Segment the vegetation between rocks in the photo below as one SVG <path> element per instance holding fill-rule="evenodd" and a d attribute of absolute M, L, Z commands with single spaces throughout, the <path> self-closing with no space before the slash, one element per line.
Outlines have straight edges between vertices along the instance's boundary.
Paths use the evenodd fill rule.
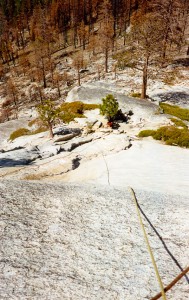
<path fill-rule="evenodd" d="M 165 103 L 160 103 L 159 105 L 161 109 L 162 109 L 165 114 L 169 114 L 179 118 L 182 120 L 184 120 L 189 121 L 189 109 L 181 108 L 178 106 L 172 105 Z"/>
<path fill-rule="evenodd" d="M 32 135 L 43 132 L 47 131 L 47 127 L 43 126 L 40 127 L 35 130 L 32 130 L 32 131 L 26 128 L 20 128 L 11 133 L 9 139 L 12 141 L 19 137 L 28 135 Z"/>
<path fill-rule="evenodd" d="M 178 119 L 174 118 L 171 118 L 171 120 L 176 126 L 185 128 L 186 130 L 188 128 L 186 124 L 182 121 Z"/>
<path fill-rule="evenodd" d="M 150 130 L 145 130 L 139 131 L 141 132 L 137 135 L 140 137 L 147 137 L 152 136 L 153 137 L 156 131 L 155 130 L 151 130 L 149 129 Z"/>
<path fill-rule="evenodd" d="M 141 98 L 141 93 L 136 93 L 134 92 L 129 95 L 132 97 L 137 98 Z"/>
<path fill-rule="evenodd" d="M 30 132 L 30 130 L 26 128 L 20 128 L 11 133 L 10 137 L 8 138 L 12 141 L 17 138 L 24 135 L 28 135 Z"/>
<path fill-rule="evenodd" d="M 144 130 L 140 132 L 138 136 L 141 137 L 145 137 L 152 136 L 154 139 L 163 141 L 164 142 L 168 145 L 177 145 L 181 147 L 189 148 L 189 130 L 185 128 L 183 128 L 181 129 L 174 126 L 163 126 L 156 130 Z"/>
<path fill-rule="evenodd" d="M 56 108 L 54 102 L 51 100 L 45 100 L 44 102 L 40 104 L 37 108 L 39 115 L 39 117 L 32 120 L 28 123 L 29 128 L 30 127 L 34 125 L 38 125 L 38 128 L 34 130 L 30 130 L 26 128 L 20 128 L 10 134 L 10 140 L 13 140 L 21 136 L 27 135 L 31 135 L 46 131 L 49 129 L 51 137 L 53 137 L 52 127 L 55 123 L 55 119 L 60 120 L 64 122 L 64 123 L 68 123 L 72 121 L 76 118 L 81 118 L 85 117 L 84 115 L 84 111 L 96 109 L 100 107 L 100 105 L 96 104 L 87 104 L 80 101 L 73 102 L 69 103 L 64 103 L 59 107 Z"/>
<path fill-rule="evenodd" d="M 59 117 L 64 123 L 68 123 L 72 121 L 76 118 L 81 118 L 85 117 L 84 115 L 84 111 L 89 110 L 91 110 L 99 108 L 99 105 L 97 104 L 87 104 L 80 101 L 76 101 L 74 102 L 67 102 L 63 103 L 60 107 L 60 113 Z"/>

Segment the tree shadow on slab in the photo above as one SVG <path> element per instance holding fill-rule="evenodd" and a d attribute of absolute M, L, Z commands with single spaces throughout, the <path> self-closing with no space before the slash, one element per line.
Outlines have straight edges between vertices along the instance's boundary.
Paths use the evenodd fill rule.
<path fill-rule="evenodd" d="M 167 246 L 165 242 L 162 237 L 152 223 L 146 215 L 142 209 L 139 203 L 138 204 L 138 200 L 136 199 L 138 207 L 140 211 L 146 220 L 157 236 L 161 242 L 164 248 L 168 254 L 177 266 L 181 271 L 181 272 L 184 271 L 184 270 L 178 261 L 175 257 L 171 252 Z M 189 284 L 189 279 L 187 275 L 184 275 L 185 278 L 188 284 Z"/>
<path fill-rule="evenodd" d="M 166 102 L 168 101 L 172 103 L 173 104 L 177 105 L 182 104 L 180 105 L 185 104 L 189 104 L 189 93 L 185 92 L 181 92 L 177 91 L 179 92 L 174 92 L 160 93 L 155 96 L 158 97 L 159 97 L 161 102 Z"/>
<path fill-rule="evenodd" d="M 29 160 L 25 160 L 24 158 L 24 160 L 20 159 L 21 160 L 16 160 L 9 158 L 3 158 L 1 159 L 0 160 L 0 168 L 11 167 L 22 166 L 26 166 L 30 164 L 31 165 L 33 161 Z"/>
<path fill-rule="evenodd" d="M 72 170 L 73 170 L 77 169 L 80 165 L 80 162 L 81 158 L 79 157 L 75 157 L 77 158 L 73 159 L 72 164 Z"/>

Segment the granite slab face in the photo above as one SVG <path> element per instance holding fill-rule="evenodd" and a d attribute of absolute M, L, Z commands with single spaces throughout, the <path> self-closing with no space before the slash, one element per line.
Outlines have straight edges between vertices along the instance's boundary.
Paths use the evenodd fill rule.
<path fill-rule="evenodd" d="M 122 188 L 96 185 L 48 184 L 34 182 L 3 180 L 0 184 L 0 233 L 1 237 L 0 254 L 0 299 L 50 299 L 72 299 L 76 300 L 91 299 L 115 299 L 124 300 L 149 299 L 159 292 L 159 288 L 140 227 L 133 201 L 127 188 Z M 187 267 L 189 259 L 189 206 L 187 197 L 136 190 L 140 206 L 164 241 L 164 245 L 147 221 L 143 218 L 155 257 L 164 285 L 168 284 L 181 272 L 180 268 Z M 168 299 L 187 300 L 189 289 L 187 278 L 183 278 L 168 294 Z M 169 249 L 169 253 L 165 249 L 165 245 Z"/>

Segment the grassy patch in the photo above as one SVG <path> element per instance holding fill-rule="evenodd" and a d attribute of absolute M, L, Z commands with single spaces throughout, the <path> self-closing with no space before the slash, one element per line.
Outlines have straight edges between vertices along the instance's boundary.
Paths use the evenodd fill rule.
<path fill-rule="evenodd" d="M 188 128 L 186 124 L 182 121 L 178 119 L 174 118 L 171 118 L 171 120 L 176 126 L 185 128 L 186 130 Z"/>
<path fill-rule="evenodd" d="M 84 112 L 86 110 L 90 110 L 99 109 L 100 107 L 100 105 L 98 104 L 88 104 L 84 103 Z"/>
<path fill-rule="evenodd" d="M 131 93 L 130 96 L 136 98 L 141 98 L 141 93 Z"/>
<path fill-rule="evenodd" d="M 82 114 L 75 114 L 68 111 L 68 112 L 66 111 L 64 111 L 60 113 L 59 118 L 59 119 L 65 123 L 71 123 L 69 122 L 74 121 L 75 118 L 84 118 L 86 117 Z"/>
<path fill-rule="evenodd" d="M 20 128 L 13 132 L 11 134 L 9 138 L 12 141 L 19 137 L 29 135 L 33 135 L 39 133 L 44 132 L 48 130 L 47 127 L 43 126 L 42 126 L 38 128 L 37 129 L 32 131 L 26 128 Z"/>
<path fill-rule="evenodd" d="M 61 112 L 62 110 L 65 111 L 69 111 L 70 113 L 79 114 L 83 114 L 85 110 L 92 110 L 100 107 L 99 106 L 98 104 L 87 104 L 80 101 L 76 101 L 74 102 L 66 102 L 61 105 Z"/>
<path fill-rule="evenodd" d="M 174 126 L 165 126 L 161 127 L 155 131 L 153 130 L 145 130 L 140 132 L 138 136 L 140 137 L 151 136 L 155 139 L 158 140 L 164 141 L 167 145 L 177 145 L 181 147 L 189 148 L 189 130 L 185 128 L 181 129 Z"/>
<path fill-rule="evenodd" d="M 141 98 L 141 93 L 137 92 L 134 92 L 130 94 L 131 97 L 136 98 Z M 147 100 L 149 97 L 147 94 L 146 96 Z"/>
<path fill-rule="evenodd" d="M 165 114 L 169 114 L 179 118 L 182 120 L 184 120 L 189 121 L 189 109 L 180 108 L 179 106 L 176 106 L 165 103 L 160 103 L 159 105 L 162 110 L 163 108 L 163 111 Z"/>
<path fill-rule="evenodd" d="M 144 130 L 140 131 L 141 132 L 137 135 L 140 137 L 147 137 L 152 136 L 157 132 L 154 130 Z"/>
<path fill-rule="evenodd" d="M 30 132 L 31 131 L 25 128 L 20 128 L 16 130 L 10 134 L 10 138 L 8 138 L 12 141 L 19 137 L 26 135 L 28 135 Z"/>
<path fill-rule="evenodd" d="M 85 117 L 84 115 L 84 111 L 88 110 L 92 110 L 100 107 L 96 104 L 86 104 L 80 101 L 74 101 L 76 102 L 72 102 L 68 103 L 69 102 L 63 103 L 60 107 L 60 118 L 63 122 L 68 123 L 72 121 L 76 118 L 80 118 Z"/>

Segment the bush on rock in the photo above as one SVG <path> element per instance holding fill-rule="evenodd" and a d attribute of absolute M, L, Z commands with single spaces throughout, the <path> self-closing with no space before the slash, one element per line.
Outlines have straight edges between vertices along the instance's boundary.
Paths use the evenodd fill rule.
<path fill-rule="evenodd" d="M 104 98 L 102 100 L 102 104 L 100 106 L 100 112 L 101 114 L 106 116 L 109 122 L 113 121 L 115 116 L 116 116 L 117 112 L 118 112 L 119 106 L 117 99 L 115 99 L 113 95 L 109 94 Z"/>

